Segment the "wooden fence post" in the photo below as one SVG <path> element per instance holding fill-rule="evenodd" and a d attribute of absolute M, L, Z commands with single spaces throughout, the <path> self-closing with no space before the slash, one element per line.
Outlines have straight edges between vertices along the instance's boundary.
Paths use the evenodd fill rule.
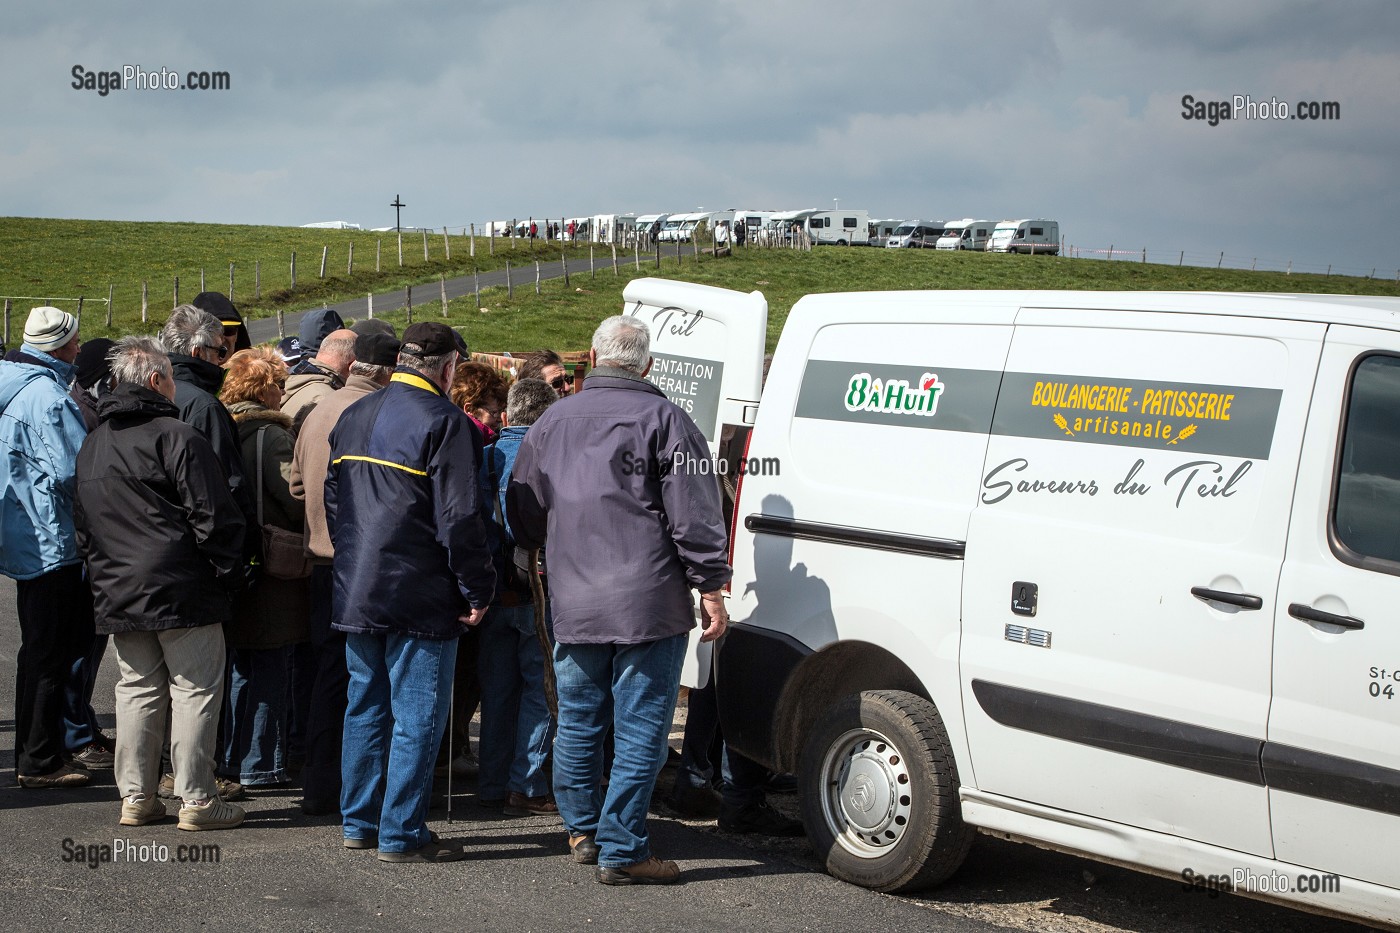
<path fill-rule="evenodd" d="M 109 282 L 109 292 L 107 301 L 106 320 L 106 326 L 109 330 L 112 326 L 113 314 L 113 303 L 114 285 Z"/>
<path fill-rule="evenodd" d="M 399 267 L 403 267 L 403 247 L 402 234 L 400 230 L 397 235 L 398 253 L 398 263 Z"/>
<path fill-rule="evenodd" d="M 84 296 L 79 296 L 77 307 L 75 318 L 80 331 L 81 329 L 81 320 L 84 301 Z"/>
<path fill-rule="evenodd" d="M 619 277 L 616 242 L 611 245 L 612 259 L 612 265 L 615 277 Z"/>
<path fill-rule="evenodd" d="M 175 274 L 173 281 L 173 303 L 172 308 L 179 306 L 179 276 Z"/>
<path fill-rule="evenodd" d="M 229 271 L 229 284 L 228 297 L 232 303 L 234 296 L 235 272 L 235 263 L 230 262 Z"/>
<path fill-rule="evenodd" d="M 442 317 L 448 318 L 448 302 L 445 284 L 445 274 L 440 274 L 440 289 L 442 309 Z"/>
<path fill-rule="evenodd" d="M 536 295 L 541 295 L 541 274 L 540 263 L 537 258 L 535 261 L 535 270 L 536 274 L 535 279 L 535 291 Z"/>
<path fill-rule="evenodd" d="M 380 273 L 381 269 L 382 238 L 378 238 L 376 245 L 376 253 L 375 268 L 376 274 Z"/>
<path fill-rule="evenodd" d="M 589 263 L 590 279 L 595 279 L 596 275 L 594 253 L 594 247 L 592 242 L 589 243 Z"/>
<path fill-rule="evenodd" d="M 367 296 L 367 315 L 369 319 L 374 319 L 374 303 L 373 299 L 374 297 L 371 291 Z"/>
<path fill-rule="evenodd" d="M 474 223 L 470 224 L 469 247 L 469 257 L 474 259 L 475 255 L 475 238 Z"/>
<path fill-rule="evenodd" d="M 3 317 L 3 343 L 7 348 L 10 340 L 10 329 L 12 305 L 11 299 L 6 298 L 4 302 Z"/>
<path fill-rule="evenodd" d="M 323 250 L 319 270 L 318 278 L 324 279 L 328 255 L 328 245 L 323 245 Z"/>
<path fill-rule="evenodd" d="M 406 293 L 405 308 L 407 319 L 407 325 L 412 325 L 412 286 L 408 285 L 406 288 Z"/>
<path fill-rule="evenodd" d="M 480 296 L 479 271 L 474 263 L 473 265 L 474 293 L 476 307 L 479 309 L 481 305 Z"/>
<path fill-rule="evenodd" d="M 490 226 L 488 232 L 488 242 L 489 254 L 493 256 L 494 254 L 494 243 L 495 221 L 489 222 Z"/>
<path fill-rule="evenodd" d="M 1223 257 L 1224 253 L 1221 251 L 1218 261 L 1217 265 L 1217 269 L 1220 269 L 1223 264 Z"/>
<path fill-rule="evenodd" d="M 448 235 L 448 228 L 444 225 L 443 230 L 445 260 L 450 262 L 450 243 Z"/>
<path fill-rule="evenodd" d="M 206 291 L 205 269 L 201 265 L 200 272 L 200 292 L 202 293 Z"/>
<path fill-rule="evenodd" d="M 1181 267 L 1184 259 L 1184 249 L 1179 254 L 1179 258 L 1178 267 Z"/>
<path fill-rule="evenodd" d="M 561 252 L 561 259 L 566 289 L 570 284 L 570 278 L 567 263 L 567 257 L 566 253 Z"/>
<path fill-rule="evenodd" d="M 296 285 L 296 254 L 293 250 L 291 254 L 290 266 L 291 288 L 294 289 Z"/>
<path fill-rule="evenodd" d="M 276 313 L 279 342 L 285 338 L 285 332 L 284 311 L 280 306 Z"/>
<path fill-rule="evenodd" d="M 255 302 L 260 300 L 260 260 L 255 260 L 255 274 L 254 297 Z"/>
<path fill-rule="evenodd" d="M 425 264 L 429 262 L 429 253 L 427 229 L 423 228 L 422 233 L 424 260 Z"/>
<path fill-rule="evenodd" d="M 352 239 L 349 243 L 347 262 L 347 278 L 353 275 L 354 242 Z"/>
<path fill-rule="evenodd" d="M 507 293 L 508 299 L 513 297 L 513 291 L 511 273 L 511 266 L 509 261 L 507 261 L 505 267 Z"/>
<path fill-rule="evenodd" d="M 143 279 L 141 293 L 141 319 L 143 324 L 147 324 L 148 304 L 148 283 Z"/>

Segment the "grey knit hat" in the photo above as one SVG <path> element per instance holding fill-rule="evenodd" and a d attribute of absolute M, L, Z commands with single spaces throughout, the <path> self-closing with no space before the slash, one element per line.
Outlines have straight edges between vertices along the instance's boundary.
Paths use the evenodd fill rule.
<path fill-rule="evenodd" d="M 32 309 L 27 320 L 24 333 L 24 342 L 36 349 L 46 352 L 61 348 L 69 343 L 78 330 L 78 324 L 73 315 L 51 306 L 40 306 Z"/>

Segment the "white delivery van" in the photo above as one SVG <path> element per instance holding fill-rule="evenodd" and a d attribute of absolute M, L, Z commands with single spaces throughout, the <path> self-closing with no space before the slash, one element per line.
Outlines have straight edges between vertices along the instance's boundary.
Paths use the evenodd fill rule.
<path fill-rule="evenodd" d="M 1010 237 L 1006 251 L 1042 255 L 1058 255 L 1060 248 L 1060 234 L 1058 222 L 1049 220 L 1022 220 L 1017 223 L 1015 231 Z"/>
<path fill-rule="evenodd" d="M 815 244 L 823 244 L 844 246 L 849 245 L 866 245 L 869 240 L 869 219 L 868 212 L 864 210 L 838 211 L 817 211 L 807 218 L 807 229 Z"/>
<path fill-rule="evenodd" d="M 958 869 L 976 830 L 1323 912 L 1376 922 L 1400 923 L 1400 688 L 1400 437 L 1400 299 L 1197 293 L 949 291 L 818 295 L 800 299 L 788 316 L 757 410 L 745 396 L 713 428 L 740 464 L 733 514 L 731 628 L 714 661 L 725 738 L 744 755 L 800 777 L 804 825 L 832 875 L 885 892 L 935 885 Z M 647 308 L 686 309 L 697 333 L 725 295 L 642 279 Z M 763 354 L 761 335 L 748 346 L 707 347 L 708 358 L 751 374 Z M 689 326 L 676 309 L 661 329 Z"/>
<path fill-rule="evenodd" d="M 735 210 L 732 225 L 735 229 L 742 224 L 744 228 L 744 238 L 747 243 L 755 243 L 759 240 L 761 228 L 773 217 L 773 212 L 748 210 Z"/>
<path fill-rule="evenodd" d="M 895 229 L 886 242 L 886 248 L 935 248 L 937 241 L 944 233 L 944 223 L 939 221 L 909 220 L 903 222 Z"/>

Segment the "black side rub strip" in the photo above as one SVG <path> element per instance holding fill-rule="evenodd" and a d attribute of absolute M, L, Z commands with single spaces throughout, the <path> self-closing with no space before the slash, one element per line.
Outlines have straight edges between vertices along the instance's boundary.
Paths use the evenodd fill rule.
<path fill-rule="evenodd" d="M 971 686 L 983 711 L 1001 725 L 1294 794 L 1393 815 L 1400 815 L 1400 771 L 1354 760 L 1121 709 L 974 679 Z"/>
<path fill-rule="evenodd" d="M 933 538 L 867 529 L 796 520 L 792 518 L 751 514 L 744 519 L 745 528 L 753 532 L 807 540 L 811 540 L 953 560 L 964 559 L 965 541 Z"/>
<path fill-rule="evenodd" d="M 984 712 L 1001 725 L 1261 786 L 1266 785 L 1260 762 L 1261 740 L 1121 709 L 974 679 L 971 686 Z"/>

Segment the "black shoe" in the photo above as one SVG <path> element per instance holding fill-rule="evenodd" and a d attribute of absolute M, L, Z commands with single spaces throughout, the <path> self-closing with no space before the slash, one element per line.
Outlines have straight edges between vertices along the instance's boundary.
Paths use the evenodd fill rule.
<path fill-rule="evenodd" d="M 772 773 L 765 784 L 766 791 L 770 793 L 787 794 L 795 794 L 798 789 L 798 781 L 795 775 L 788 773 Z"/>
<path fill-rule="evenodd" d="M 718 825 L 721 832 L 736 834 L 755 834 L 773 836 L 793 837 L 806 835 L 802 823 L 779 813 L 766 803 L 755 803 L 739 808 L 723 806 L 718 819 Z"/>
<path fill-rule="evenodd" d="M 673 788 L 670 796 L 665 801 L 669 807 L 685 818 L 700 820 L 712 820 L 718 818 L 721 808 L 721 799 L 719 794 L 709 786 L 695 787 L 678 782 Z"/>
<path fill-rule="evenodd" d="M 301 809 L 304 815 L 314 817 L 340 813 L 340 806 L 338 802 L 319 802 L 308 799 L 304 799 L 301 804 Z"/>
<path fill-rule="evenodd" d="M 591 835 L 569 836 L 569 844 L 573 861 L 579 864 L 596 865 L 599 857 L 599 848 Z"/>

